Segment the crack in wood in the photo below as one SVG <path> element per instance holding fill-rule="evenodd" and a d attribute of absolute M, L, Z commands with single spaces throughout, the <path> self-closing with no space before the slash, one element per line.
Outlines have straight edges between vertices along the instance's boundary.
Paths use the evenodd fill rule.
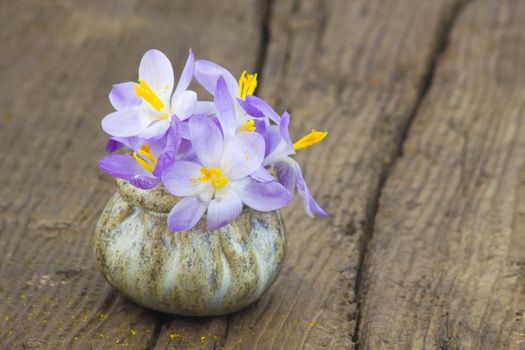
<path fill-rule="evenodd" d="M 151 337 L 147 343 L 145 349 L 146 350 L 153 350 L 158 341 L 162 327 L 162 326 L 168 322 L 168 320 L 166 316 L 162 314 L 158 313 L 158 316 L 155 323 L 155 326 L 152 333 Z"/>
<path fill-rule="evenodd" d="M 255 66 L 255 70 L 258 74 L 258 84 L 260 87 L 263 83 L 263 74 L 264 66 L 266 58 L 267 51 L 270 40 L 270 20 L 272 13 L 273 0 L 267 0 L 260 6 L 262 7 L 263 19 L 261 23 L 260 30 L 260 37 L 261 37 Z"/>
<path fill-rule="evenodd" d="M 379 208 L 380 200 L 384 186 L 397 160 L 403 156 L 403 145 L 409 133 L 410 128 L 414 121 L 422 104 L 431 88 L 436 68 L 440 59 L 445 53 L 448 47 L 450 34 L 460 14 L 464 9 L 467 4 L 474 0 L 458 0 L 451 8 L 448 12 L 444 14 L 435 36 L 435 42 L 424 74 L 421 80 L 417 98 L 414 103 L 412 110 L 399 138 L 395 155 L 383 171 L 381 175 L 377 191 L 369 211 L 369 218 L 364 226 L 364 233 L 362 247 L 360 254 L 356 280 L 354 288 L 357 303 L 355 328 L 353 334 L 353 340 L 355 345 L 355 349 L 359 350 L 359 337 L 361 318 L 361 299 L 363 296 L 363 273 L 365 260 L 368 250 L 368 245 L 373 235 L 374 225 Z"/>

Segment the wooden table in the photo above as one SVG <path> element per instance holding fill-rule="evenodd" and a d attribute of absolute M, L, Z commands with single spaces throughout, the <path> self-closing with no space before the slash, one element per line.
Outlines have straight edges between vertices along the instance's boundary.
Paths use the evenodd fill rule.
<path fill-rule="evenodd" d="M 1 349 L 300 349 L 525 349 L 525 1 L 517 0 L 277 0 L 167 1 L 99 0 L 95 1 L 5 0 L 0 3 L 0 337 Z M 150 47 L 165 50 L 179 72 L 190 46 L 198 56 L 218 61 L 238 74 L 244 69 L 261 73 L 259 95 L 293 114 L 293 139 L 315 128 L 330 131 L 325 142 L 298 155 L 311 190 L 331 215 L 326 220 L 307 218 L 298 201 L 283 211 L 289 234 L 289 249 L 285 267 L 274 286 L 255 304 L 237 314 L 212 318 L 184 318 L 155 313 L 129 302 L 107 284 L 96 269 L 90 241 L 96 219 L 114 190 L 113 180 L 97 168 L 106 137 L 100 127 L 100 119 L 112 109 L 106 97 L 113 83 L 135 79 L 140 56 Z"/>

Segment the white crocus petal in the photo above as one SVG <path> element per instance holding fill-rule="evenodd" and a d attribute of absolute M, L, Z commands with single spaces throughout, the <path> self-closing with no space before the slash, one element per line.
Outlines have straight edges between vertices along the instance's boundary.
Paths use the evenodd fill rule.
<path fill-rule="evenodd" d="M 249 177 L 233 182 L 231 186 L 240 197 L 243 203 L 256 210 L 263 211 L 269 211 L 279 209 L 289 204 L 291 198 L 291 194 L 284 186 L 279 183 L 274 181 L 270 182 L 261 183 Z"/>
<path fill-rule="evenodd" d="M 177 161 L 162 173 L 162 180 L 167 190 L 172 194 L 178 196 L 191 196 L 198 195 L 202 192 L 207 189 L 208 185 L 197 179 L 202 175 L 200 171 L 202 166 L 196 163 L 187 161 Z"/>
<path fill-rule="evenodd" d="M 258 170 L 264 158 L 265 145 L 264 140 L 261 135 L 253 132 L 242 132 L 244 133 L 237 134 L 228 140 L 221 158 L 221 168 L 226 176 L 230 177 L 232 179 L 237 179 L 248 176 Z"/>
<path fill-rule="evenodd" d="M 215 105 L 214 102 L 210 101 L 197 101 L 195 109 L 194 114 L 199 115 L 210 116 L 216 113 Z"/>
<path fill-rule="evenodd" d="M 207 203 L 211 201 L 214 195 L 215 191 L 214 187 L 211 185 L 207 185 L 203 191 L 198 196 L 201 201 Z"/>
<path fill-rule="evenodd" d="M 188 125 L 190 137 L 194 151 L 202 164 L 214 167 L 218 166 L 221 155 L 223 151 L 223 137 L 219 128 L 210 118 L 199 116 L 194 116 L 189 121 Z"/>
<path fill-rule="evenodd" d="M 173 96 L 177 98 L 185 91 L 186 91 L 190 84 L 193 78 L 195 61 L 193 53 L 190 48 L 188 58 L 182 72 L 174 92 Z"/>
<path fill-rule="evenodd" d="M 158 120 L 160 121 L 155 121 L 144 130 L 140 133 L 139 132 L 138 136 L 145 139 L 153 139 L 160 136 L 164 135 L 170 126 L 170 122 L 167 120 Z"/>
<path fill-rule="evenodd" d="M 142 58 L 139 68 L 139 79 L 144 80 L 149 85 L 152 90 L 164 103 L 169 102 L 169 99 L 173 90 L 174 82 L 174 78 L 173 69 L 171 63 L 165 54 L 158 50 L 153 49 L 146 52 Z"/>
<path fill-rule="evenodd" d="M 214 95 L 218 78 L 222 76 L 226 82 L 228 90 L 231 96 L 238 97 L 239 93 L 239 88 L 237 80 L 233 76 L 230 72 L 223 67 L 213 62 L 201 59 L 195 62 L 195 69 L 194 74 L 196 79 L 210 94 Z"/>
<path fill-rule="evenodd" d="M 293 149 L 288 144 L 285 140 L 281 138 L 280 142 L 278 144 L 272 152 L 268 155 L 266 157 L 264 160 L 262 165 L 265 167 L 270 165 L 276 162 L 281 161 L 285 158 L 286 158 L 290 155 L 295 153 Z"/>
<path fill-rule="evenodd" d="M 243 205 L 241 199 L 237 193 L 228 187 L 216 190 L 215 198 L 208 203 L 207 220 L 208 228 L 213 230 L 223 226 L 229 223 L 239 216 L 242 211 Z"/>
<path fill-rule="evenodd" d="M 101 124 L 104 131 L 109 134 L 116 137 L 126 137 L 135 136 L 148 127 L 151 122 L 143 112 L 138 110 L 125 110 L 111 113 L 104 118 Z"/>
<path fill-rule="evenodd" d="M 197 95 L 194 91 L 188 90 L 182 93 L 177 97 L 174 95 L 171 102 L 171 113 L 178 117 L 178 119 L 182 121 L 187 119 L 194 114 L 195 109 L 197 101 Z"/>
<path fill-rule="evenodd" d="M 109 95 L 110 102 L 114 108 L 118 111 L 134 108 L 136 108 L 141 104 L 142 100 L 136 95 L 134 85 L 137 83 L 131 82 L 122 83 L 113 85 L 112 89 Z"/>
<path fill-rule="evenodd" d="M 266 182 L 275 181 L 274 177 L 268 170 L 261 166 L 253 173 L 250 176 L 259 182 Z"/>

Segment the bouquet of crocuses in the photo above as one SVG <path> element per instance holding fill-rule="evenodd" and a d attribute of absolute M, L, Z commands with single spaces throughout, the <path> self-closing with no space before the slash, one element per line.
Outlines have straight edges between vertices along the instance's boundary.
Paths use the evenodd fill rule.
<path fill-rule="evenodd" d="M 281 116 L 264 100 L 253 95 L 257 85 L 257 74 L 247 74 L 245 70 L 237 81 L 227 69 L 211 61 L 195 59 L 191 51 L 175 88 L 173 69 L 169 59 L 160 50 L 148 50 L 140 61 L 138 82 L 126 82 L 114 85 L 109 95 L 110 102 L 116 110 L 102 120 L 102 129 L 111 136 L 105 150 L 112 153 L 123 147 L 132 150 L 126 154 L 112 154 L 104 157 L 100 162 L 100 168 L 110 175 L 127 181 L 140 189 L 147 190 L 161 183 L 173 195 L 182 197 L 168 215 L 168 227 L 173 231 L 189 230 L 206 214 L 208 228 L 214 230 L 232 222 L 241 212 L 244 205 L 259 211 L 271 211 L 287 206 L 297 188 L 308 216 L 327 215 L 312 196 L 303 178 L 299 165 L 292 157 L 295 151 L 319 143 L 328 133 L 314 130 L 293 144 L 288 131 L 291 117 L 286 111 Z M 213 101 L 201 101 L 189 87 L 194 77 L 200 85 L 213 96 Z"/>

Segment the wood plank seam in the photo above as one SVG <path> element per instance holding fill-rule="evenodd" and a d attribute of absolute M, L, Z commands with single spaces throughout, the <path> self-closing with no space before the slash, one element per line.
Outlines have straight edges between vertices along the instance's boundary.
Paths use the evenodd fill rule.
<path fill-rule="evenodd" d="M 261 348 L 353 348 L 357 304 L 355 290 L 359 258 L 374 219 L 374 207 L 382 181 L 395 158 L 398 145 L 419 96 L 435 43 L 436 33 L 455 0 L 383 2 L 379 0 L 361 2 L 309 0 L 261 1 L 229 0 L 218 6 L 160 0 L 138 6 L 122 0 L 114 2 L 55 4 L 51 8 L 56 16 L 42 20 L 39 12 L 18 6 L 10 12 L 27 14 L 7 22 L 9 31 L 39 33 L 37 42 L 8 40 L 4 63 L 13 61 L 14 53 L 24 52 L 5 73 L 17 92 L 6 91 L 0 99 L 7 114 L 0 118 L 12 124 L 1 132 L 7 151 L 16 140 L 18 152 L 35 156 L 31 166 L 40 176 L 28 175 L 29 159 L 4 151 L 5 167 L 11 175 L 0 196 L 9 199 L 0 205 L 1 252 L 5 251 L 2 269 L 15 283 L 16 291 L 0 286 L 0 292 L 10 298 L 0 309 L 10 319 L 4 328 L 6 345 L 89 348 L 114 348 L 117 344 L 143 348 L 193 347 L 238 349 Z M 332 134 L 322 146 L 297 156 L 313 193 L 331 214 L 328 221 L 309 221 L 298 204 L 285 210 L 290 235 L 288 263 L 273 289 L 254 306 L 234 315 L 203 320 L 187 319 L 156 313 L 137 307 L 111 291 L 93 267 L 87 234 L 114 187 L 111 180 L 93 171 L 103 143 L 98 117 L 107 111 L 106 88 L 135 72 L 135 60 L 118 58 L 124 55 L 138 59 L 144 48 L 159 47 L 180 62 L 190 44 L 204 58 L 213 59 L 233 70 L 244 68 L 265 72 L 261 95 L 280 110 L 291 109 L 296 120 L 292 133 L 297 137 L 310 127 L 326 127 Z M 37 115 L 43 122 L 40 136 L 24 143 L 15 137 L 30 131 L 25 115 Z M 260 40 L 264 5 L 272 6 L 271 38 Z M 17 96 L 35 96 L 36 113 L 21 104 Z M 42 276 L 64 284 L 63 293 L 54 293 L 47 280 L 39 281 Z M 100 5 L 120 16 L 116 21 L 111 14 L 96 22 L 91 17 L 102 13 Z M 70 278 L 61 273 L 65 265 L 82 272 Z M 76 170 L 64 168 L 77 158 L 75 151 L 83 154 Z M 20 78 L 25 71 L 32 73 L 34 84 Z M 53 49 L 41 51 L 38 42 L 51 44 Z M 62 123 L 60 133 L 51 124 Z M 70 150 L 57 158 L 57 151 Z M 59 114 L 47 111 L 64 108 Z M 34 94 L 36 87 L 45 94 Z M 362 347 L 366 336 L 361 332 Z M 178 34 L 178 40 L 167 40 Z"/>
<path fill-rule="evenodd" d="M 465 6 L 450 33 L 450 43 L 437 65 L 435 78 L 404 143 L 402 153 L 392 168 L 380 198 L 380 204 L 364 267 L 361 330 L 361 348 L 518 349 L 523 349 L 525 338 L 523 312 L 524 262 L 523 229 L 523 170 L 525 165 L 523 115 L 524 106 L 522 58 L 524 45 L 523 28 L 523 3 L 512 1 L 487 1 L 470 2 Z"/>
<path fill-rule="evenodd" d="M 368 251 L 368 244 L 373 235 L 374 229 L 374 225 L 379 208 L 379 204 L 383 189 L 388 178 L 395 164 L 403 155 L 403 145 L 409 133 L 410 128 L 416 116 L 432 85 L 433 80 L 439 60 L 445 53 L 449 44 L 450 35 L 458 18 L 467 5 L 474 0 L 459 0 L 453 6 L 449 12 L 441 20 L 441 24 L 436 32 L 434 46 L 424 75 L 420 84 L 418 95 L 408 119 L 403 129 L 397 145 L 396 153 L 392 160 L 383 171 L 375 197 L 370 209 L 370 215 L 364 229 L 365 234 L 360 252 L 359 262 L 355 286 L 354 286 L 357 299 L 356 320 L 354 334 L 354 342 L 356 350 L 359 350 L 359 328 L 361 321 L 361 302 L 363 285 L 362 284 L 364 260 Z"/>

